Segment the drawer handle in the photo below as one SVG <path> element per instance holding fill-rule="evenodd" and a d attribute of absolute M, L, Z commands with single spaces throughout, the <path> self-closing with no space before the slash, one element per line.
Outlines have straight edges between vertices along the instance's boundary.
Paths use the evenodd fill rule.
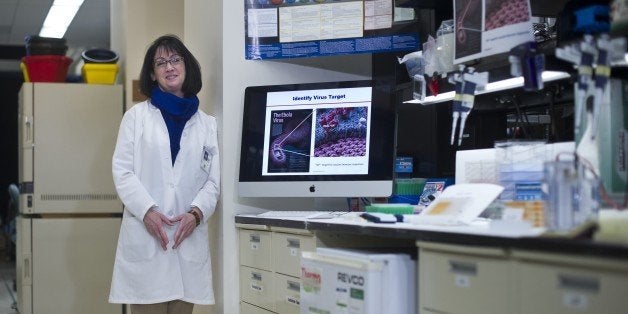
<path fill-rule="evenodd" d="M 572 289 L 589 291 L 594 292 L 599 292 L 600 288 L 599 278 L 583 277 L 570 275 L 558 274 L 559 287 L 563 289 Z"/>
<path fill-rule="evenodd" d="M 252 272 L 251 275 L 251 279 L 253 280 L 262 281 L 262 275 L 259 273 Z"/>
<path fill-rule="evenodd" d="M 259 234 L 250 234 L 250 240 L 248 241 L 255 243 L 259 243 L 261 242 L 261 238 Z"/>
<path fill-rule="evenodd" d="M 297 282 L 292 281 L 288 280 L 287 281 L 287 289 L 290 290 L 298 292 L 300 292 L 300 284 Z"/>
<path fill-rule="evenodd" d="M 30 256 L 26 256 L 24 257 L 23 268 L 23 280 L 29 280 L 30 278 Z"/>
<path fill-rule="evenodd" d="M 292 248 L 300 248 L 300 240 L 298 239 L 287 239 L 287 247 Z"/>
<path fill-rule="evenodd" d="M 458 261 L 449 260 L 450 267 L 451 267 L 450 271 L 454 273 L 456 273 L 475 276 L 477 273 L 477 266 L 475 263 Z"/>

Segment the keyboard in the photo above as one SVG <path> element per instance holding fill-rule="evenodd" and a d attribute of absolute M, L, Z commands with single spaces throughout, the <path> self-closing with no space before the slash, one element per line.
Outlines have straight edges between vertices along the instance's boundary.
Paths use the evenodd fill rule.
<path fill-rule="evenodd" d="M 328 219 L 337 217 L 347 212 L 329 211 L 268 211 L 255 216 L 262 218 L 293 218 L 316 219 Z"/>

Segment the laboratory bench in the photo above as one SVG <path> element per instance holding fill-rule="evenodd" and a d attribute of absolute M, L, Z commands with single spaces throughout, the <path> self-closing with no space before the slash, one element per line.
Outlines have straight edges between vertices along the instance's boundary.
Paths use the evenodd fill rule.
<path fill-rule="evenodd" d="M 355 248 L 396 248 L 410 252 L 417 262 L 417 313 L 623 313 L 628 306 L 628 300 L 623 293 L 628 290 L 628 245 L 598 242 L 587 238 L 586 232 L 575 238 L 542 235 L 541 229 L 493 228 L 486 227 L 421 225 L 406 223 L 385 224 L 368 222 L 358 219 L 356 213 L 352 213 L 356 218 L 311 219 L 297 218 L 264 218 L 253 215 L 236 215 L 235 220 L 239 232 L 241 276 L 240 282 L 242 313 L 299 313 L 300 251 L 314 251 L 318 247 Z"/>

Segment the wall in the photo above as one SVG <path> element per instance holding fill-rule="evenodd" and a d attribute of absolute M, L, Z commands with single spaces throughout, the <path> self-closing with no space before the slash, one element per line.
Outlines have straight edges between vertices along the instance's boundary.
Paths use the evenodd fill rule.
<path fill-rule="evenodd" d="M 218 135 L 221 139 L 223 122 L 220 118 L 222 90 L 222 52 L 220 43 L 222 39 L 221 24 L 222 19 L 221 12 L 222 5 L 220 1 L 206 0 L 184 0 L 184 28 L 183 39 L 186 45 L 199 61 L 202 71 L 203 87 L 198 96 L 200 100 L 200 106 L 205 112 L 218 118 Z M 220 223 L 222 215 L 220 202 L 215 213 L 208 222 L 209 226 L 210 247 L 214 284 L 214 291 L 217 304 L 213 306 L 195 306 L 194 314 L 207 313 L 228 313 L 222 311 L 223 290 L 221 286 L 221 278 L 222 268 L 219 262 L 222 250 L 220 240 Z"/>
<path fill-rule="evenodd" d="M 267 208 L 287 206 L 278 200 L 244 199 L 238 198 L 237 189 L 238 166 L 241 130 L 241 120 L 244 88 L 248 86 L 277 84 L 295 82 L 309 82 L 358 79 L 370 78 L 370 55 L 364 55 L 298 59 L 287 61 L 266 61 L 244 60 L 244 0 L 222 0 L 222 31 L 223 35 L 222 42 L 222 72 L 222 109 L 219 118 L 223 122 L 222 129 L 222 207 L 221 238 L 223 248 L 221 259 L 223 271 L 222 289 L 225 293 L 223 301 L 223 313 L 239 313 L 239 282 L 237 278 L 238 270 L 237 236 L 233 215 L 249 211 L 253 208 L 263 206 Z M 304 203 L 292 199 L 293 204 Z"/>
<path fill-rule="evenodd" d="M 177 1 L 155 0 L 111 0 L 111 49 L 118 52 L 120 56 L 119 64 L 123 69 L 119 75 L 117 82 L 125 86 L 125 103 L 128 109 L 133 104 L 132 97 L 132 80 L 138 80 L 145 52 L 152 41 L 163 34 L 173 34 L 183 38 L 184 18 L 184 6 Z"/>

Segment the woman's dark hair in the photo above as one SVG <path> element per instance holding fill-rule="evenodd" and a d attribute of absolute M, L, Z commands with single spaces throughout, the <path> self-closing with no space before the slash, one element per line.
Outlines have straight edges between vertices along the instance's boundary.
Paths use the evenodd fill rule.
<path fill-rule="evenodd" d="M 151 44 L 146 53 L 140 74 L 139 85 L 141 93 L 150 98 L 153 87 L 157 86 L 157 82 L 151 79 L 151 74 L 154 73 L 154 58 L 158 49 L 161 48 L 171 52 L 175 52 L 183 58 L 186 72 L 185 79 L 182 86 L 182 91 L 186 97 L 197 94 L 200 90 L 202 85 L 200 65 L 196 59 L 177 36 L 173 35 L 165 35 L 158 38 Z"/>

